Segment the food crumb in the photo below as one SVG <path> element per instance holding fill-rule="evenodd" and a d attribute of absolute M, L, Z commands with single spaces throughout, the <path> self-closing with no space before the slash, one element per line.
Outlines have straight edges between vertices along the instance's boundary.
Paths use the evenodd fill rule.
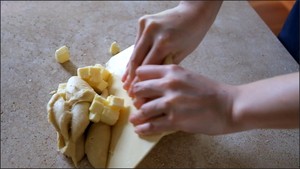
<path fill-rule="evenodd" d="M 52 95 L 56 93 L 56 90 L 54 90 L 49 93 L 51 95 Z"/>

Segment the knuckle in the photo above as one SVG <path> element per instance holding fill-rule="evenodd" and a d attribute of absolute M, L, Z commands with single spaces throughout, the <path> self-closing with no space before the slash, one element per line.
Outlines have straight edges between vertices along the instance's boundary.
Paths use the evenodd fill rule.
<path fill-rule="evenodd" d="M 145 15 L 141 17 L 140 17 L 138 21 L 138 22 L 140 26 L 144 26 L 147 20 L 148 16 L 149 15 Z"/>
<path fill-rule="evenodd" d="M 145 104 L 141 106 L 140 109 L 141 113 L 143 116 L 147 116 L 148 114 L 148 108 L 149 107 L 145 106 Z"/>
<path fill-rule="evenodd" d="M 140 89 L 140 88 L 139 84 L 134 84 L 132 90 L 133 93 L 138 96 Z"/>
<path fill-rule="evenodd" d="M 165 45 L 169 44 L 170 40 L 171 42 L 171 37 L 170 33 L 166 32 L 164 32 L 164 33 L 158 36 L 158 40 L 160 45 Z"/>
<path fill-rule="evenodd" d="M 168 65 L 168 69 L 172 72 L 176 72 L 181 71 L 184 69 L 178 65 L 172 64 L 173 65 Z"/>
<path fill-rule="evenodd" d="M 132 57 L 131 64 L 132 71 L 135 71 L 136 69 L 139 65 L 139 62 L 138 64 L 139 59 L 136 57 L 134 57 L 133 59 Z"/>
<path fill-rule="evenodd" d="M 174 77 L 170 77 L 172 78 L 169 78 L 163 82 L 161 83 L 163 83 L 162 86 L 164 89 L 171 90 L 176 90 L 180 84 L 181 82 L 180 80 Z"/>
<path fill-rule="evenodd" d="M 145 34 L 151 34 L 151 32 L 153 32 L 158 29 L 159 25 L 160 24 L 156 21 L 148 19 L 146 23 L 145 24 Z"/>
<path fill-rule="evenodd" d="M 175 125 L 176 121 L 175 117 L 173 112 L 170 112 L 167 117 L 167 119 L 170 125 L 173 126 Z"/>
<path fill-rule="evenodd" d="M 156 127 L 154 123 L 150 122 L 149 121 L 148 127 L 148 131 L 155 131 L 156 129 Z"/>
<path fill-rule="evenodd" d="M 170 107 L 171 108 L 173 104 L 173 100 L 171 99 L 167 99 L 164 103 L 163 101 L 163 106 L 162 104 L 163 109 L 168 111 L 169 109 L 170 111 Z"/>
<path fill-rule="evenodd" d="M 135 72 L 137 76 L 140 76 L 143 72 L 143 71 L 142 67 L 137 67 L 137 68 Z"/>

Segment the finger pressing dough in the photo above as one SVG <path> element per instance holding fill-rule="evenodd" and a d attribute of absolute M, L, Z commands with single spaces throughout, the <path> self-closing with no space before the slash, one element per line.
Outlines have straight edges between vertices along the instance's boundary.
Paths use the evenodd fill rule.
<path fill-rule="evenodd" d="M 110 126 L 101 122 L 97 122 L 99 123 L 93 123 L 90 127 L 88 131 L 85 146 L 85 152 L 89 161 L 93 167 L 98 168 L 105 168 L 106 166 L 108 153 L 111 136 L 111 130 Z"/>

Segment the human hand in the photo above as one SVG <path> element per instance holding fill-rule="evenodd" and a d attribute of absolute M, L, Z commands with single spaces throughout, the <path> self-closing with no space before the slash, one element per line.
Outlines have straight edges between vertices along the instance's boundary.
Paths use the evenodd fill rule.
<path fill-rule="evenodd" d="M 215 18 L 222 2 L 221 1 L 215 2 L 205 2 L 201 1 L 197 2 L 182 2 L 176 7 L 156 14 L 143 16 L 139 20 L 139 28 L 135 43 L 135 47 L 122 80 L 124 83 L 124 87 L 128 92 L 130 96 L 133 96 L 130 88 L 137 80 L 135 73 L 136 69 L 141 65 L 152 64 L 162 64 L 165 58 L 171 55 L 173 58 L 173 63 L 178 64 L 190 53 L 195 49 L 202 40 Z"/>
<path fill-rule="evenodd" d="M 134 104 L 139 110 L 135 113 L 131 115 L 130 120 L 135 126 L 135 130 L 138 134 L 145 135 L 154 134 L 169 131 L 182 131 L 194 133 L 201 133 L 214 135 L 228 132 L 231 130 L 232 122 L 232 103 L 234 90 L 233 86 L 218 83 L 205 77 L 186 70 L 176 65 L 145 65 L 137 68 L 137 76 L 140 81 L 133 86 L 133 92 L 135 96 Z"/>

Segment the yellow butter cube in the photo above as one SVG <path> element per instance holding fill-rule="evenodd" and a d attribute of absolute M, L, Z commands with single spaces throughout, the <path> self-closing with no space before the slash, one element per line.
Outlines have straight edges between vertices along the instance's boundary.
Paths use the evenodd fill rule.
<path fill-rule="evenodd" d="M 106 100 L 100 96 L 96 94 L 93 99 L 92 103 L 89 108 L 90 113 L 89 114 L 89 120 L 96 123 L 100 121 L 100 119 L 104 106 L 104 105 L 106 102 Z"/>
<path fill-rule="evenodd" d="M 89 115 L 89 120 L 95 123 L 99 122 L 100 120 L 100 118 L 101 114 L 97 113 L 90 112 Z"/>
<path fill-rule="evenodd" d="M 101 114 L 103 110 L 104 105 L 100 102 L 98 102 L 98 101 L 94 99 L 90 107 L 89 108 L 90 113 L 89 114 L 89 120 L 91 120 L 92 122 L 96 122 L 95 123 L 100 121 Z"/>
<path fill-rule="evenodd" d="M 107 102 L 108 100 L 109 104 L 107 104 L 113 108 L 117 108 L 120 109 L 124 107 L 124 99 L 113 95 L 111 95 L 107 97 Z"/>
<path fill-rule="evenodd" d="M 64 46 L 60 47 L 60 48 L 56 50 L 55 54 L 55 58 L 57 62 L 62 63 L 66 62 L 66 61 L 70 60 L 70 55 L 68 47 Z"/>
<path fill-rule="evenodd" d="M 101 70 L 101 76 L 103 80 L 108 81 L 108 79 L 111 74 L 105 67 L 100 64 L 95 64 L 95 67 L 99 67 Z"/>
<path fill-rule="evenodd" d="M 110 76 L 111 75 L 109 71 L 105 68 L 104 69 L 103 68 L 101 72 L 102 78 L 103 80 L 108 81 L 108 79 Z"/>
<path fill-rule="evenodd" d="M 92 84 L 90 85 L 94 85 L 92 86 L 99 84 L 97 83 L 101 82 L 102 78 L 101 77 L 101 69 L 98 67 L 93 67 L 95 66 L 89 68 L 89 74 L 90 76 L 88 81 Z"/>
<path fill-rule="evenodd" d="M 120 49 L 119 45 L 115 42 L 113 42 L 110 47 L 110 51 L 109 49 L 111 55 L 113 56 L 120 52 Z"/>
<path fill-rule="evenodd" d="M 117 121 L 119 117 L 119 111 L 117 111 L 113 110 L 108 107 L 104 107 L 104 108 L 101 115 L 100 120 L 102 122 L 109 125 L 114 125 Z"/>
<path fill-rule="evenodd" d="M 94 98 L 94 100 L 101 103 L 106 106 L 108 105 L 108 101 L 104 98 L 101 96 L 97 94 L 96 94 Z"/>
<path fill-rule="evenodd" d="M 89 111 L 92 112 L 97 113 L 101 113 L 103 111 L 103 107 L 104 107 L 103 103 L 100 102 L 94 99 L 90 107 L 89 106 Z"/>
<path fill-rule="evenodd" d="M 108 87 L 108 83 L 106 81 L 102 80 L 101 80 L 100 84 L 99 82 L 97 86 L 95 86 L 95 89 L 96 91 L 101 93 L 102 91 Z"/>
<path fill-rule="evenodd" d="M 78 68 L 77 70 L 77 74 L 81 79 L 88 80 L 90 76 L 90 66 L 85 66 L 87 67 Z"/>

